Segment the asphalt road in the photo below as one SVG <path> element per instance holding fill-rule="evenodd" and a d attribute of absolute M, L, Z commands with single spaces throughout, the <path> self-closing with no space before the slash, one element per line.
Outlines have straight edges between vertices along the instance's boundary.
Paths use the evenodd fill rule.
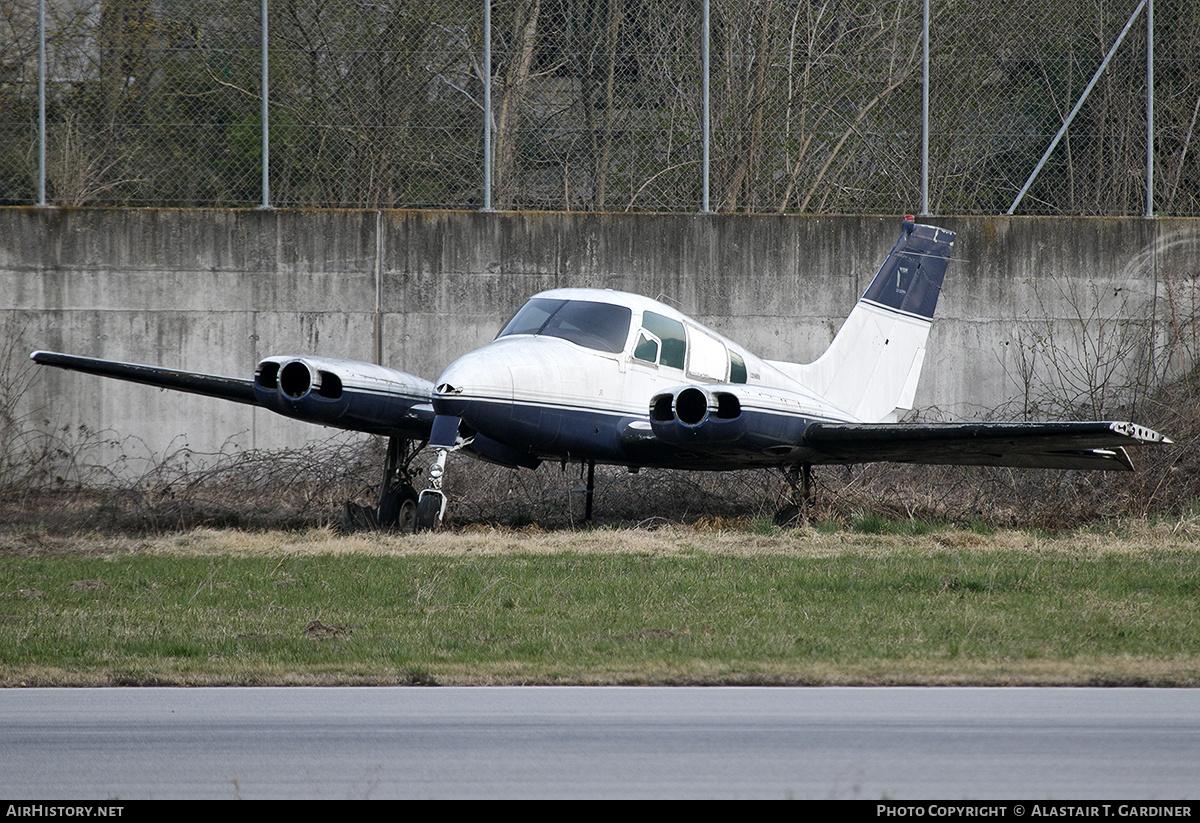
<path fill-rule="evenodd" d="M 1114 689 L 794 688 L 506 688 L 0 689 L 0 797 L 33 799 L 246 798 L 581 798 L 1116 799 L 1190 800 L 1200 794 L 1200 690 Z"/>

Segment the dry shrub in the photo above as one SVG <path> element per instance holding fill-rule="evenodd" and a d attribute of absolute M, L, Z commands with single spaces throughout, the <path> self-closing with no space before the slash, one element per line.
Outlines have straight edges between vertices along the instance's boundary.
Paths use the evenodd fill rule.
<path fill-rule="evenodd" d="M 137 441 L 78 431 L 45 443 L 53 446 L 38 471 L 29 470 L 0 494 L 0 520 L 11 528 L 39 528 L 54 532 L 156 532 L 200 527 L 289 528 L 340 525 L 345 501 L 373 507 L 384 458 L 385 440 L 347 433 L 300 449 L 241 451 L 231 446 L 209 455 L 181 448 L 162 458 L 140 457 L 146 468 L 132 475 L 115 471 L 111 456 L 127 470 Z M 866 512 L 894 519 L 1061 529 L 1104 518 L 1178 516 L 1192 512 L 1200 495 L 1200 460 L 1194 447 L 1200 436 L 1200 424 L 1178 419 L 1164 427 L 1178 443 L 1167 447 L 1139 449 L 1134 455 L 1137 472 L 1092 472 L 882 464 L 814 467 L 810 520 L 849 523 Z M 705 523 L 722 528 L 770 517 L 788 501 L 789 487 L 780 471 L 694 472 L 654 469 L 630 473 L 623 467 L 597 467 L 594 515 L 596 525 L 655 527 L 667 523 Z M 451 524 L 568 529 L 582 524 L 586 478 L 579 464 L 544 463 L 538 470 L 510 469 L 452 454 L 445 480 Z M 425 452 L 413 462 L 417 488 L 423 485 L 433 452 Z"/>
<path fill-rule="evenodd" d="M 981 521 L 994 526 L 1064 529 L 1103 519 L 1128 518 L 1181 517 L 1197 511 L 1200 498 L 1200 412 L 1192 378 L 1175 383 L 1140 401 L 1139 408 L 1111 410 L 1108 419 L 1136 419 L 1172 438 L 1172 444 L 1129 449 L 1135 472 L 871 464 L 851 467 L 820 467 L 815 469 L 816 505 L 811 517 L 845 519 L 861 512 L 874 512 L 889 517 L 966 524 Z"/>
<path fill-rule="evenodd" d="M 810 519 L 847 521 L 866 512 L 890 518 L 969 525 L 979 523 L 997 527 L 1065 529 L 1101 519 L 1175 514 L 1177 508 L 1166 504 L 1167 498 L 1182 498 L 1171 482 L 1159 484 L 1152 480 L 1153 468 L 1146 467 L 1133 474 L 1006 468 L 872 464 L 863 466 L 827 468 L 816 472 L 816 498 Z M 1162 458 L 1147 454 L 1158 464 Z"/>
<path fill-rule="evenodd" d="M 154 532 L 202 527 L 299 528 L 341 524 L 345 502 L 374 507 L 387 443 L 381 438 L 343 433 L 300 449 L 241 451 L 231 444 L 212 454 L 181 447 L 164 456 L 151 455 L 138 439 L 82 429 L 43 436 L 24 462 L 27 469 L 0 486 L 0 520 L 12 529 L 42 528 L 51 532 Z M 692 522 L 705 517 L 734 519 L 771 513 L 783 483 L 778 473 L 762 471 L 713 473 L 645 469 L 633 475 L 622 467 L 599 466 L 596 471 L 595 522 L 628 526 L 649 521 Z M 451 523 L 523 527 L 568 528 L 583 522 L 585 480 L 580 464 L 545 463 L 538 470 L 511 469 L 452 454 L 445 481 Z M 434 453 L 427 451 L 413 460 L 414 486 L 422 487 Z"/>
<path fill-rule="evenodd" d="M 646 528 L 662 522 L 689 523 L 704 519 L 741 519 L 773 513 L 783 482 L 777 472 L 754 470 L 727 472 L 692 472 L 645 468 L 633 474 L 623 467 L 596 466 L 593 522 L 602 525 L 640 525 Z M 451 465 L 446 486 L 453 507 L 447 513 L 455 523 L 480 523 L 513 527 L 535 524 L 549 528 L 565 528 L 582 523 L 585 507 L 586 474 L 580 464 L 544 464 L 535 471 L 505 468 L 462 458 Z"/>
<path fill-rule="evenodd" d="M 239 450 L 231 444 L 214 453 L 200 453 L 183 446 L 164 456 L 150 454 L 136 438 L 113 439 L 109 433 L 81 430 L 44 437 L 36 452 L 29 454 L 29 470 L 5 483 L 0 497 L 0 520 L 11 527 L 45 529 L 50 531 L 151 532 L 201 527 L 296 528 L 326 524 L 339 517 L 344 500 L 373 495 L 384 462 L 380 440 L 359 435 L 341 435 L 294 450 Z"/>

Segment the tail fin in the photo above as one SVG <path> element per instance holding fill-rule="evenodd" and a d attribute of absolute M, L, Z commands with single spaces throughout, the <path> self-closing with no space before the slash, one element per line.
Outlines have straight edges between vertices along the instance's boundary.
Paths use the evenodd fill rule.
<path fill-rule="evenodd" d="M 925 352 L 925 346 L 955 237 L 953 232 L 932 226 L 916 224 L 911 216 L 903 220 L 901 237 L 823 355 L 812 364 L 795 367 L 787 371 L 831 403 L 862 422 L 894 422 L 912 406 Z"/>

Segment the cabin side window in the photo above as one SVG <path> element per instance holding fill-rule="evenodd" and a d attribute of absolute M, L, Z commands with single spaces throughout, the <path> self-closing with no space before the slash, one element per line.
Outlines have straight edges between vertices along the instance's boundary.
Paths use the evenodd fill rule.
<path fill-rule="evenodd" d="M 747 371 L 744 360 L 740 355 L 735 352 L 730 352 L 729 383 L 743 384 L 747 383 Z"/>
<path fill-rule="evenodd" d="M 691 340 L 690 355 L 688 362 L 688 375 L 694 377 L 719 382 L 725 380 L 729 363 L 729 359 L 724 343 L 693 327 L 689 327 Z"/>
<path fill-rule="evenodd" d="M 654 335 L 642 328 L 638 334 L 638 340 L 633 353 L 634 358 L 649 363 L 657 363 L 659 352 L 661 348 L 661 341 Z"/>
<path fill-rule="evenodd" d="M 684 369 L 687 349 L 686 333 L 682 323 L 678 321 L 647 310 L 643 315 L 642 325 L 644 331 L 649 333 L 645 339 L 655 338 L 660 342 L 658 364 L 666 367 Z M 651 358 L 642 357 L 635 351 L 635 358 L 652 362 Z M 638 350 L 642 348 L 639 337 Z M 648 347 L 642 351 L 650 352 Z"/>

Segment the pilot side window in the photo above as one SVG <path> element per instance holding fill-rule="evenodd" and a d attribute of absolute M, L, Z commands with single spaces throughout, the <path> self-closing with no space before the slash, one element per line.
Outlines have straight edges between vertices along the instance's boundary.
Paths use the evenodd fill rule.
<path fill-rule="evenodd" d="M 497 337 L 519 334 L 537 334 L 551 316 L 565 304 L 565 300 L 553 300 L 541 298 L 534 298 L 525 303 L 505 326 Z"/>
<path fill-rule="evenodd" d="M 527 302 L 500 332 L 499 337 L 517 334 L 528 334 L 558 337 L 588 348 L 615 353 L 624 350 L 631 323 L 632 312 L 628 307 L 588 301 L 535 298 Z"/>
<path fill-rule="evenodd" d="M 652 336 L 661 342 L 660 365 L 673 368 L 684 369 L 687 348 L 685 328 L 681 322 L 647 310 L 643 315 L 642 325 L 644 330 L 649 333 L 647 339 Z M 635 358 L 653 362 L 651 357 L 642 357 L 635 349 Z M 643 348 L 639 337 L 638 350 Z M 642 350 L 649 352 L 649 348 Z"/>

